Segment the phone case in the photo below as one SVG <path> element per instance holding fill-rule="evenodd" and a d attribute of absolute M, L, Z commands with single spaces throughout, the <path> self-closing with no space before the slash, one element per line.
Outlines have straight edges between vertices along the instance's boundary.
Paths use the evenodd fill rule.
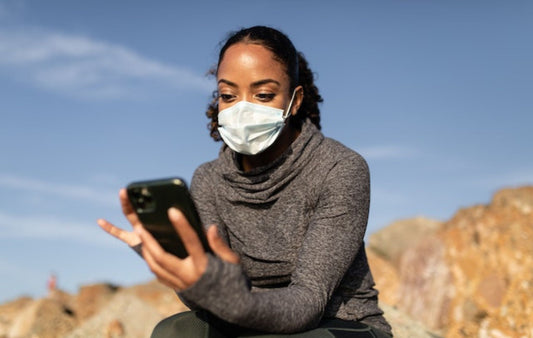
<path fill-rule="evenodd" d="M 171 253 L 181 258 L 186 258 L 188 254 L 178 234 L 169 219 L 167 212 L 169 208 L 176 207 L 182 211 L 197 234 L 205 250 L 210 251 L 205 234 L 195 207 L 187 186 L 184 180 L 180 178 L 167 178 L 161 179 L 134 182 L 129 184 L 127 188 L 128 197 L 136 213 L 144 226 L 167 252 Z"/>

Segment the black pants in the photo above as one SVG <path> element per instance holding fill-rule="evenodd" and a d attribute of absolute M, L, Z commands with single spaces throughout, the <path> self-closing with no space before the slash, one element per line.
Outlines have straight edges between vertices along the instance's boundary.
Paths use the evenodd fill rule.
<path fill-rule="evenodd" d="M 342 338 L 358 337 L 363 338 L 391 338 L 391 335 L 372 327 L 362 323 L 342 320 L 338 319 L 324 319 L 320 324 L 318 328 L 304 332 L 292 334 L 272 334 L 251 330 L 234 325 L 224 321 L 204 311 L 189 311 L 176 314 L 161 321 L 154 329 L 150 338 L 231 338 L 244 337 L 279 338 L 285 337 L 290 338 L 333 338 L 337 337 Z"/>

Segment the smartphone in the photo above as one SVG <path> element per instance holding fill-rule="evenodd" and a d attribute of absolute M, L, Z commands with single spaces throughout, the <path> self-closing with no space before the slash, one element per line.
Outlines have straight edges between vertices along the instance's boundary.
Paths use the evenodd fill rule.
<path fill-rule="evenodd" d="M 152 180 L 132 182 L 127 187 L 127 195 L 132 206 L 146 230 L 150 232 L 164 250 L 175 255 L 180 258 L 186 258 L 188 254 L 178 234 L 169 219 L 167 212 L 169 208 L 175 207 L 181 210 L 198 236 L 205 250 L 209 252 L 210 250 L 204 230 L 187 186 L 184 180 L 180 178 L 166 178 Z"/>

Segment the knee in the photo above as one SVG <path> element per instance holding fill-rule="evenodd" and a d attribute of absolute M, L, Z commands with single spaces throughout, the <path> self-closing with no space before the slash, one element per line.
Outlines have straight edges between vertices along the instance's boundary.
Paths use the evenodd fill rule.
<path fill-rule="evenodd" d="M 173 316 L 169 317 L 168 317 L 160 321 L 154 328 L 151 335 L 151 338 L 162 338 L 176 336 L 172 334 L 172 324 L 174 320 L 173 320 L 176 315 Z"/>
<path fill-rule="evenodd" d="M 206 329 L 206 324 L 199 318 L 198 313 L 192 311 L 188 311 L 173 315 L 160 321 L 154 328 L 151 335 L 151 338 L 178 338 L 203 337 Z"/>

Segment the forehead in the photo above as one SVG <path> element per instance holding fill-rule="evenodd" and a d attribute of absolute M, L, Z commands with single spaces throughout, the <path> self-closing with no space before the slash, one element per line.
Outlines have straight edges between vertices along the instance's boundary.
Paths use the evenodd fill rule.
<path fill-rule="evenodd" d="M 261 45 L 249 43 L 237 43 L 227 49 L 219 65 L 217 75 L 217 79 L 224 79 L 232 81 L 241 80 L 257 80 L 269 78 L 275 79 L 281 82 L 288 82 L 288 77 L 285 71 L 285 66 L 275 58 L 275 55 L 269 50 Z"/>

